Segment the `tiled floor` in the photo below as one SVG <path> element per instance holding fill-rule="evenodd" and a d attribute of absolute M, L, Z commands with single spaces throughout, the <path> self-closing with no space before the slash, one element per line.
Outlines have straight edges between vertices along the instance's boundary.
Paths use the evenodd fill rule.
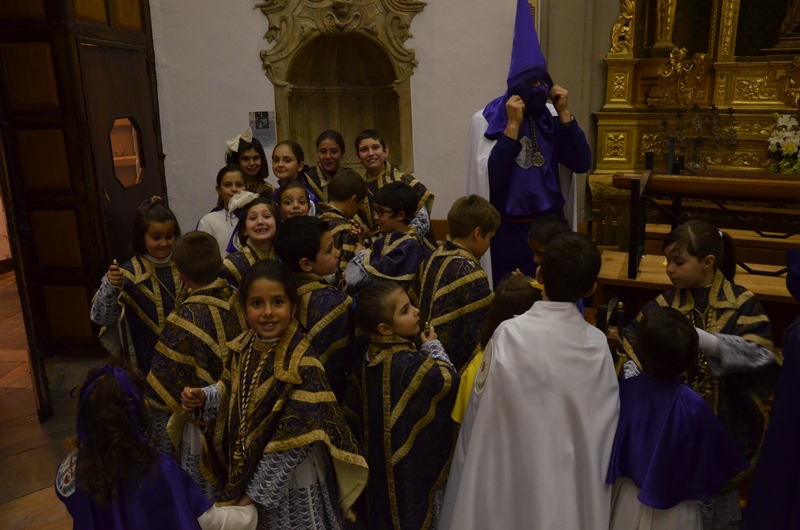
<path fill-rule="evenodd" d="M 55 414 L 43 423 L 39 423 L 36 411 L 34 393 L 28 363 L 27 341 L 13 272 L 0 275 L 0 530 L 29 529 L 46 530 L 72 529 L 72 520 L 55 494 L 52 486 L 57 466 L 66 454 L 63 444 L 64 440 L 75 435 L 75 402 L 68 394 L 80 382 L 91 367 L 101 364 L 103 360 L 58 358 L 46 360 L 46 367 Z"/>

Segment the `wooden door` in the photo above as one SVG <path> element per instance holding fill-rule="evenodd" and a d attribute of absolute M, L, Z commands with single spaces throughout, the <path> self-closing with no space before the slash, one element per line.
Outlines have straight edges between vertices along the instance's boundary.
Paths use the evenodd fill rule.
<path fill-rule="evenodd" d="M 153 195 L 164 196 L 163 176 L 160 170 L 159 147 L 157 135 L 158 128 L 154 108 L 151 74 L 146 48 L 85 39 L 80 40 L 80 64 L 95 173 L 104 215 L 104 226 L 110 257 L 122 263 L 131 257 L 130 245 L 132 222 L 138 206 Z"/>
<path fill-rule="evenodd" d="M 69 68 L 64 56 L 64 38 L 36 30 L 42 25 L 19 23 L 0 33 L 0 133 L 3 163 L 0 167 L 0 176 L 8 218 L 9 232 L 30 352 L 30 364 L 35 380 L 40 418 L 52 413 L 42 356 L 63 355 L 98 355 L 102 351 L 95 339 L 98 329 L 89 322 L 89 310 L 92 293 L 102 273 L 102 245 L 97 246 L 97 240 L 102 237 L 91 190 L 85 179 L 79 127 L 71 107 L 72 87 L 69 82 Z"/>
<path fill-rule="evenodd" d="M 163 192 L 163 163 L 161 159 L 153 69 L 153 53 L 148 0 L 0 0 L 0 179 L 31 358 L 40 418 L 53 413 L 42 357 L 56 355 L 105 355 L 96 338 L 99 328 L 88 320 L 91 298 L 112 258 L 127 259 L 133 213 L 144 198 Z M 122 143 L 117 156 L 124 186 L 115 177 L 111 140 L 114 135 Z M 136 140 L 131 132 L 138 127 Z"/>

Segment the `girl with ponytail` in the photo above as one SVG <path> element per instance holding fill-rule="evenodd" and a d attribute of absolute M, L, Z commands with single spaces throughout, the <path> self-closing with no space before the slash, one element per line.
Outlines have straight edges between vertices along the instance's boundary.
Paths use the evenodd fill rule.
<path fill-rule="evenodd" d="M 699 338 L 700 354 L 686 373 L 686 383 L 704 398 L 736 440 L 741 450 L 750 461 L 750 468 L 736 476 L 729 486 L 735 486 L 751 473 L 757 461 L 768 422 L 763 404 L 774 392 L 778 374 L 770 321 L 753 293 L 733 283 L 736 269 L 735 247 L 731 238 L 706 221 L 694 219 L 674 229 L 664 241 L 663 247 L 666 258 L 666 271 L 674 287 L 645 306 L 637 318 L 625 328 L 620 362 L 624 378 L 636 377 L 643 369 L 633 347 L 637 327 L 644 316 L 659 306 L 676 308 L 694 325 Z M 727 528 L 741 517 L 737 487 L 729 487 L 700 505 L 705 529 Z"/>

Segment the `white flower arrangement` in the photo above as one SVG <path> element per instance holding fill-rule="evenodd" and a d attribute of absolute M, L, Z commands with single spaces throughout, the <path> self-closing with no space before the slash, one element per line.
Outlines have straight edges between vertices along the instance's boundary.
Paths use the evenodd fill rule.
<path fill-rule="evenodd" d="M 790 115 L 780 115 L 775 113 L 776 124 L 768 141 L 768 156 L 771 160 L 769 168 L 770 172 L 790 174 L 800 174 L 800 160 L 797 155 L 800 149 L 800 132 L 798 120 Z"/>

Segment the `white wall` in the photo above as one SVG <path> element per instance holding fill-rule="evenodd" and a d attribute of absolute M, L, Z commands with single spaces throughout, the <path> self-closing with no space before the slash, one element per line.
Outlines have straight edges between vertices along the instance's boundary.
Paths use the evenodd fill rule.
<path fill-rule="evenodd" d="M 223 163 L 224 141 L 247 127 L 249 111 L 274 110 L 274 92 L 260 65 L 259 51 L 268 46 L 262 35 L 267 31 L 267 18 L 252 9 L 255 0 L 195 0 L 191 3 L 162 0 L 151 0 L 163 142 L 169 200 L 185 231 L 194 227 L 197 220 L 215 204 L 214 176 Z M 453 202 L 462 195 L 467 133 L 472 115 L 504 91 L 512 41 L 516 0 L 439 0 L 430 3 L 414 19 L 411 30 L 415 37 L 406 44 L 415 50 L 419 64 L 412 78 L 412 111 L 415 157 L 415 175 L 437 196 L 433 217 L 442 220 Z M 594 144 L 594 125 L 590 113 L 600 109 L 605 80 L 602 58 L 609 47 L 611 26 L 619 11 L 618 0 L 542 0 L 542 45 L 555 81 L 572 92 L 570 107 Z"/>
<path fill-rule="evenodd" d="M 168 195 L 170 203 L 184 231 L 192 230 L 201 216 L 216 205 L 215 180 L 217 171 L 224 165 L 225 141 L 235 136 L 248 126 L 248 112 L 253 111 L 275 110 L 273 86 L 263 72 L 259 52 L 268 45 L 262 37 L 267 30 L 267 18 L 253 10 L 254 0 L 195 0 L 188 2 L 169 0 L 150 0 L 162 134 Z"/>
<path fill-rule="evenodd" d="M 513 35 L 516 0 L 438 0 L 429 3 L 422 12 L 415 17 L 411 29 L 415 37 L 407 42 L 407 46 L 415 49 L 419 64 L 412 78 L 412 114 L 414 134 L 415 177 L 428 186 L 436 197 L 433 218 L 444 219 L 452 203 L 463 195 L 467 137 L 472 116 L 492 100 L 505 92 Z"/>

